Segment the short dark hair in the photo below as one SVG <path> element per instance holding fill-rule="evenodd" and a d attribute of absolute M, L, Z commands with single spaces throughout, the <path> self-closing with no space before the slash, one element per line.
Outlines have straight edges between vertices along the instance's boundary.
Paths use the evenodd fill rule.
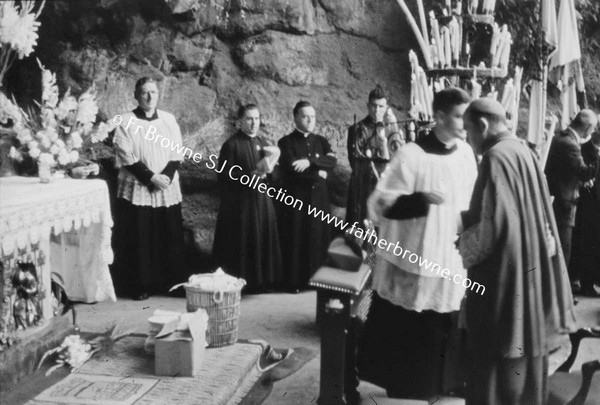
<path fill-rule="evenodd" d="M 137 95 L 138 93 L 145 84 L 150 83 L 156 83 L 158 82 L 154 79 L 150 77 L 143 77 L 139 79 L 138 79 L 135 85 L 134 95 L 135 94 Z"/>
<path fill-rule="evenodd" d="M 370 92 L 368 98 L 368 102 L 379 99 L 386 99 L 386 95 L 382 87 L 378 84 L 377 84 L 375 88 Z"/>
<path fill-rule="evenodd" d="M 433 102 L 433 113 L 440 111 L 445 113 L 449 113 L 453 108 L 459 105 L 466 104 L 470 103 L 471 100 L 469 94 L 465 91 L 459 88 L 455 87 L 450 87 L 442 90 L 434 95 Z"/>
<path fill-rule="evenodd" d="M 237 114 L 237 118 L 239 119 L 243 118 L 246 112 L 250 110 L 259 110 L 259 109 L 258 105 L 252 103 L 248 103 L 250 104 L 241 105 L 238 110 Z"/>
<path fill-rule="evenodd" d="M 312 107 L 312 105 L 311 103 L 307 101 L 302 100 L 298 102 L 293 109 L 293 116 L 296 117 L 296 116 L 300 110 L 301 109 L 305 107 Z"/>

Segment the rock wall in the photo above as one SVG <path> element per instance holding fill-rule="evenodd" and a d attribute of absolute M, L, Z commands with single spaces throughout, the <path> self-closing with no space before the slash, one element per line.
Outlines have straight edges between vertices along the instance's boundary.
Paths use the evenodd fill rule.
<path fill-rule="evenodd" d="M 408 49 L 415 47 L 414 38 L 395 0 L 94 0 L 47 2 L 42 18 L 37 57 L 56 73 L 62 91 L 69 86 L 76 95 L 94 83 L 101 97 L 100 108 L 109 117 L 134 107 L 133 85 L 140 76 L 147 75 L 162 81 L 160 107 L 175 114 L 182 129 L 185 144 L 204 154 L 217 153 L 224 140 L 235 130 L 235 111 L 241 103 L 255 102 L 261 107 L 264 135 L 275 141 L 293 129 L 291 109 L 299 99 L 310 100 L 317 108 L 317 131 L 327 137 L 338 154 L 340 166 L 332 178 L 334 204 L 344 205 L 348 166 L 345 147 L 346 129 L 356 115 L 359 120 L 366 114 L 366 96 L 378 82 L 388 91 L 390 103 L 400 111 L 408 109 L 409 79 Z M 186 221 L 194 230 L 196 242 L 205 252 L 210 250 L 218 195 L 213 191 L 217 176 L 200 164 L 187 164 L 182 172 L 186 195 L 184 210 Z"/>

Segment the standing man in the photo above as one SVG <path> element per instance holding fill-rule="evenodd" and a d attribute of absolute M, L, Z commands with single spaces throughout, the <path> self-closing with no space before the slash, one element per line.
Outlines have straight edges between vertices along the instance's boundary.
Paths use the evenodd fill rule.
<path fill-rule="evenodd" d="M 581 293 L 593 297 L 600 297 L 599 293 L 595 290 L 594 285 L 600 282 L 600 169 L 596 169 L 596 176 L 582 185 L 576 215 L 577 241 L 573 242 L 574 254 L 571 261 L 572 268 L 579 271 L 581 283 Z M 581 151 L 584 162 L 588 165 L 598 164 L 600 157 L 600 127 L 592 135 L 590 140 L 582 145 Z"/>
<path fill-rule="evenodd" d="M 326 138 L 313 133 L 316 123 L 315 110 L 309 102 L 300 100 L 292 110 L 296 129 L 290 134 L 280 139 L 278 145 L 281 151 L 280 164 L 283 176 L 283 187 L 288 194 L 304 202 L 302 210 L 281 203 L 280 231 L 285 272 L 284 285 L 290 290 L 295 292 L 306 287 L 309 279 L 325 260 L 330 240 L 330 226 L 321 216 L 317 217 L 308 213 L 308 205 L 322 212 L 326 215 L 330 213 L 329 199 L 326 179 L 329 171 L 336 166 L 337 160 Z"/>
<path fill-rule="evenodd" d="M 582 139 L 588 138 L 597 126 L 597 116 L 590 110 L 581 110 L 566 130 L 553 138 L 545 171 L 547 177 L 550 194 L 554 197 L 553 208 L 557 224 L 561 244 L 567 266 L 569 266 L 571 255 L 572 233 L 575 222 L 577 204 L 580 186 L 594 177 L 598 166 L 597 162 L 586 164 L 583 159 L 581 152 L 581 143 Z M 580 277 L 571 270 L 570 275 L 573 282 Z"/>
<path fill-rule="evenodd" d="M 466 405 L 510 404 L 515 405 L 544 405 L 547 397 L 548 338 L 553 334 L 571 328 L 575 321 L 565 263 L 555 240 L 558 233 L 552 211 L 547 185 L 537 159 L 526 145 L 508 131 L 504 109 L 497 101 L 487 98 L 474 101 L 465 112 L 465 126 L 470 141 L 477 153 L 483 155 L 469 210 L 463 215 L 465 230 L 460 236 L 458 246 L 470 279 L 485 286 L 485 295 L 468 290 L 466 306 L 468 369 Z"/>
<path fill-rule="evenodd" d="M 436 125 L 431 134 L 398 149 L 368 202 L 370 217 L 379 228 L 379 238 L 396 243 L 403 250 L 380 248 L 377 252 L 378 258 L 373 277 L 374 296 L 370 312 L 365 325 L 364 337 L 359 347 L 359 374 L 361 378 L 386 388 L 389 397 L 428 399 L 449 389 L 462 386 L 459 370 L 450 370 L 443 359 L 448 358 L 451 337 L 458 334 L 458 315 L 465 288 L 445 278 L 467 277 L 454 242 L 459 229 L 461 211 L 467 209 L 477 173 L 475 157 L 470 146 L 463 141 L 463 113 L 470 99 L 467 93 L 457 88 L 447 88 L 436 94 L 433 103 Z M 454 387 L 444 387 L 447 375 L 456 379 Z M 417 255 L 422 259 L 410 260 L 411 254 Z"/>
<path fill-rule="evenodd" d="M 269 182 L 268 169 L 261 163 L 269 154 L 267 141 L 258 135 L 260 124 L 260 113 L 257 105 L 249 104 L 241 107 L 238 112 L 239 130 L 224 143 L 220 151 L 218 166 L 218 178 L 220 186 L 221 198 L 214 240 L 213 253 L 218 263 L 226 272 L 246 280 L 246 291 L 254 293 L 277 286 L 281 280 L 281 255 L 275 210 L 270 197 L 266 194 L 259 191 L 259 187 L 252 188 L 238 181 L 244 175 L 260 177 L 260 184 Z"/>
<path fill-rule="evenodd" d="M 170 140 L 170 144 L 182 145 L 180 129 L 173 115 L 157 108 L 159 93 L 156 82 L 145 76 L 136 82 L 134 95 L 139 107 L 122 115 L 122 124 L 117 127 L 114 142 L 117 164 L 119 168 L 115 231 L 115 268 L 114 277 L 121 293 L 131 294 L 134 300 L 146 300 L 149 294 L 167 291 L 171 285 L 186 280 L 188 275 L 183 268 L 183 239 L 181 205 L 182 198 L 177 170 L 183 157 L 151 139 L 158 134 Z"/>
<path fill-rule="evenodd" d="M 389 153 L 387 147 L 387 142 L 383 120 L 388 107 L 386 96 L 381 86 L 377 85 L 369 94 L 367 106 L 368 116 L 361 121 L 351 126 L 348 131 L 347 147 L 350 166 L 352 170 L 348 192 L 346 221 L 351 224 L 357 221 L 360 226 L 367 217 L 367 199 L 376 186 L 379 176 L 385 168 L 389 160 Z"/>

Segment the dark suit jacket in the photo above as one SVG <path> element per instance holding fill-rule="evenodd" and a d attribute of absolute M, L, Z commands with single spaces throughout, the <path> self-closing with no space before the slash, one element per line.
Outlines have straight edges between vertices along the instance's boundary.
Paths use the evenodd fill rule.
<path fill-rule="evenodd" d="M 568 129 L 553 138 L 545 171 L 547 177 L 550 194 L 556 198 L 553 204 L 557 223 L 560 225 L 574 226 L 575 214 L 576 206 L 579 195 L 579 190 L 581 182 L 587 181 L 594 177 L 598 168 L 598 160 L 588 164 L 585 163 L 581 152 L 581 147 L 575 135 L 571 130 Z"/>
<path fill-rule="evenodd" d="M 589 164 L 600 160 L 600 155 L 598 151 L 591 141 L 589 141 L 581 146 L 582 157 L 587 164 Z M 594 186 L 590 189 L 581 189 L 582 197 L 583 198 L 583 193 L 587 193 L 587 196 L 595 198 L 600 200 L 600 164 L 599 162 L 595 177 Z"/>

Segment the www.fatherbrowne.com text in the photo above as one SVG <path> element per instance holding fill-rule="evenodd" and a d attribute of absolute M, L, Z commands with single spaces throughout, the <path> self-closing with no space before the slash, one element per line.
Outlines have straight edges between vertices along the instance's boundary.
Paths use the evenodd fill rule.
<path fill-rule="evenodd" d="M 306 211 L 309 215 L 335 227 L 375 246 L 380 250 L 391 251 L 395 255 L 414 264 L 418 262 L 420 267 L 482 295 L 485 293 L 485 286 L 457 273 L 451 276 L 452 272 L 436 263 L 423 258 L 416 253 L 402 248 L 398 242 L 392 243 L 377 237 L 375 230 L 363 230 L 357 222 L 350 224 L 335 216 L 307 204 Z M 265 183 L 260 175 L 243 173 L 242 167 L 238 165 L 229 165 L 225 159 L 219 166 L 218 155 L 210 154 L 205 162 L 206 167 L 220 174 L 229 167 L 227 174 L 230 179 L 266 195 L 276 200 L 301 211 L 304 211 L 304 202 L 288 194 L 286 190 L 269 186 Z M 147 141 L 156 143 L 163 147 L 175 152 L 185 158 L 191 159 L 196 163 L 201 163 L 203 158 L 202 153 L 196 152 L 189 148 L 175 143 L 170 139 L 159 134 L 156 127 L 149 125 L 144 135 L 144 127 L 137 125 L 135 117 L 131 117 L 125 126 L 126 131 L 132 125 L 136 125 L 135 133 L 141 132 Z M 121 115 L 116 115 L 113 119 L 113 124 L 118 125 L 123 123 Z"/>

